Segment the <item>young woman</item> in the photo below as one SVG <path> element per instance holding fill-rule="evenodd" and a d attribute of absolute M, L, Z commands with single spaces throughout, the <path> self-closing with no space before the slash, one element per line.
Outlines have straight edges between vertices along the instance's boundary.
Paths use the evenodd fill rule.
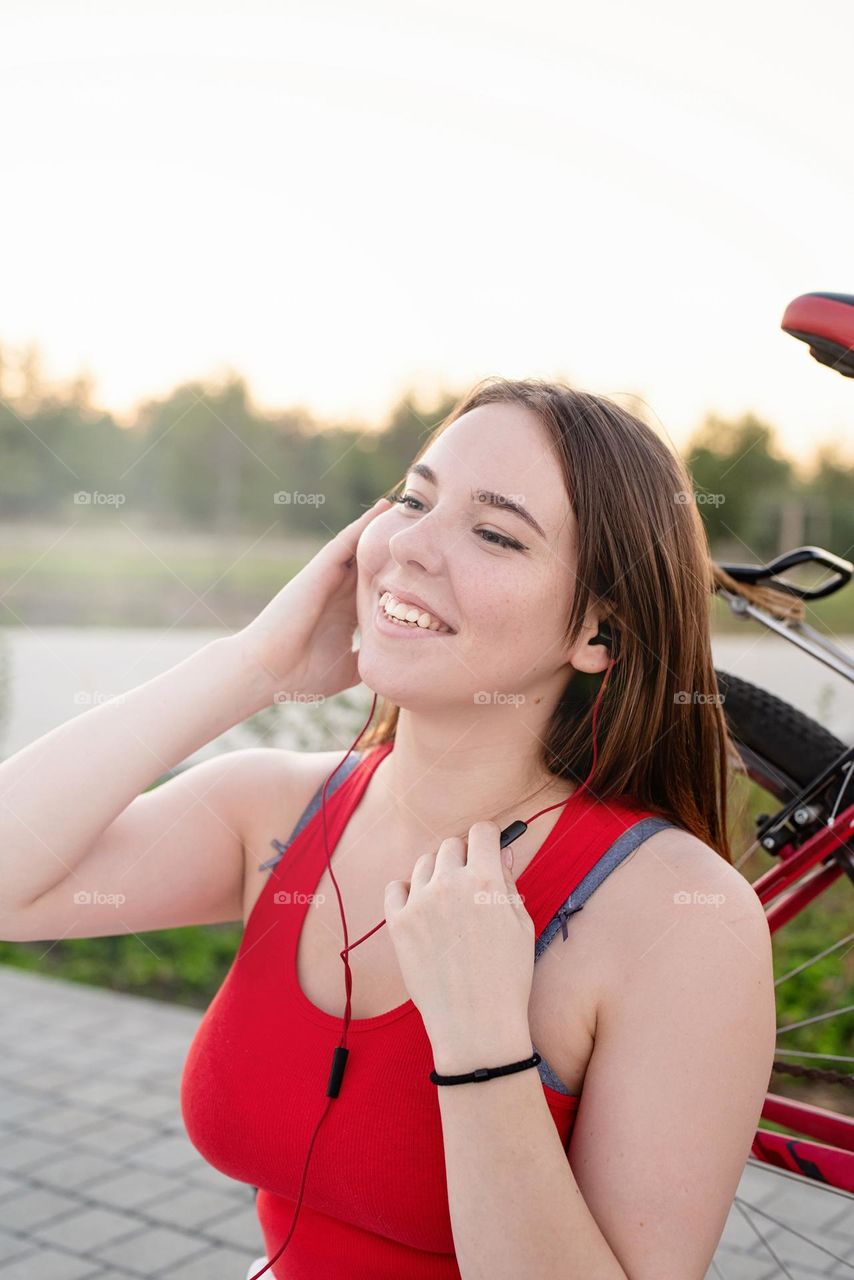
<path fill-rule="evenodd" d="M 478 384 L 429 437 L 398 491 L 337 534 L 244 631 L 215 642 L 156 679 L 63 725 L 2 764 L 5 937 L 38 939 L 118 933 L 116 908 L 74 904 L 73 891 L 88 884 L 122 891 L 121 931 L 244 919 L 239 951 L 189 1050 L 180 1093 L 189 1137 L 215 1167 L 258 1188 L 258 1216 L 276 1277 L 426 1277 L 701 1280 L 711 1262 L 751 1146 L 771 1071 L 775 1025 L 770 936 L 758 897 L 730 861 L 725 797 L 733 754 L 716 686 L 709 639 L 710 555 L 685 468 L 645 424 L 608 400 L 549 382 L 490 379 Z M 348 753 L 252 749 L 202 763 L 143 796 L 140 789 L 207 741 L 279 697 L 330 696 L 361 681 L 383 699 L 379 718 Z M 347 1008 L 342 948 L 351 971 L 347 1072 L 334 1102 L 325 1091 Z M 515 819 L 532 820 L 504 865 L 498 835 Z M 509 1065 L 514 1071 L 449 1087 L 445 1078 Z"/>

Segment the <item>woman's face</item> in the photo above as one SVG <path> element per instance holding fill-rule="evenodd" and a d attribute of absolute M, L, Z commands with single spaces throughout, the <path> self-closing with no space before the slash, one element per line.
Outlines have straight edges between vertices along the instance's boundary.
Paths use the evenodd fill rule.
<path fill-rule="evenodd" d="M 576 524 L 548 434 L 533 411 L 514 404 L 488 404 L 469 411 L 443 432 L 420 460 L 434 472 L 437 484 L 410 470 L 398 492 L 409 499 L 374 518 L 357 546 L 357 604 L 360 638 L 359 673 L 365 685 L 402 707 L 413 709 L 447 703 L 499 701 L 494 695 L 524 695 L 557 678 L 561 690 L 571 673 L 567 661 L 591 671 L 601 669 L 608 657 L 601 646 L 588 646 L 589 628 L 571 652 L 562 640 L 574 587 Z M 386 634 L 377 627 L 376 615 L 384 586 L 419 596 L 455 633 Z M 478 491 L 494 493 L 528 510 L 538 529 L 504 503 L 494 507 L 476 496 Z"/>

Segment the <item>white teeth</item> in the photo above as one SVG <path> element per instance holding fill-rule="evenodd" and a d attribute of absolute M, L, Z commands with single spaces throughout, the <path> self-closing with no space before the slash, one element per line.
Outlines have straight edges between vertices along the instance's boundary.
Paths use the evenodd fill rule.
<path fill-rule="evenodd" d="M 404 625 L 416 625 L 425 629 L 450 633 L 450 629 L 433 617 L 429 612 L 423 611 L 416 607 L 397 600 L 390 592 L 384 591 L 380 599 L 380 604 L 386 616 Z"/>

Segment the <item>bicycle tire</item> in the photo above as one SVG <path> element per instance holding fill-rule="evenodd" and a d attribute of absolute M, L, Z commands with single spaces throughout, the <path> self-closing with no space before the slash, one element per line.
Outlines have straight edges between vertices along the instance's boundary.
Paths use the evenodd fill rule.
<path fill-rule="evenodd" d="M 723 696 L 723 708 L 733 740 L 740 751 L 743 746 L 751 757 L 771 765 L 778 773 L 780 783 L 792 794 L 816 777 L 846 750 L 846 745 L 816 721 L 769 692 L 727 672 L 715 669 L 719 691 Z M 778 799 L 788 799 L 786 795 L 778 795 Z"/>

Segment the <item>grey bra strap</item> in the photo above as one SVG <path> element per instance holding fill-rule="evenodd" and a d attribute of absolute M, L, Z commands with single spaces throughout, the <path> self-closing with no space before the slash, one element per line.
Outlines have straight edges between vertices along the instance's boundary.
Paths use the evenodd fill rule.
<path fill-rule="evenodd" d="M 652 816 L 641 820 L 622 833 L 582 879 L 553 917 L 537 940 L 535 947 L 535 961 L 540 958 L 560 927 L 565 941 L 567 937 L 567 923 L 569 916 L 581 909 L 592 893 L 616 867 L 646 839 L 657 831 L 675 824 L 665 819 Z M 545 1057 L 541 1055 L 538 1071 L 542 1081 L 556 1092 L 567 1095 L 569 1091 L 557 1075 Z"/>
<path fill-rule="evenodd" d="M 567 923 L 569 916 L 580 910 L 593 892 L 618 865 L 646 839 L 659 830 L 677 825 L 663 817 L 651 816 L 639 821 L 624 831 L 586 874 L 550 921 L 535 943 L 535 961 L 540 956 L 560 928 L 565 941 L 567 937 Z"/>
<path fill-rule="evenodd" d="M 303 812 L 287 841 L 283 844 L 277 839 L 272 839 L 271 844 L 277 851 L 274 857 L 259 865 L 258 871 L 268 870 L 276 865 L 286 850 L 303 828 L 320 808 L 324 784 L 322 783 Z M 364 752 L 353 752 L 339 768 L 327 787 L 326 795 L 327 801 L 338 787 L 361 761 Z"/>

